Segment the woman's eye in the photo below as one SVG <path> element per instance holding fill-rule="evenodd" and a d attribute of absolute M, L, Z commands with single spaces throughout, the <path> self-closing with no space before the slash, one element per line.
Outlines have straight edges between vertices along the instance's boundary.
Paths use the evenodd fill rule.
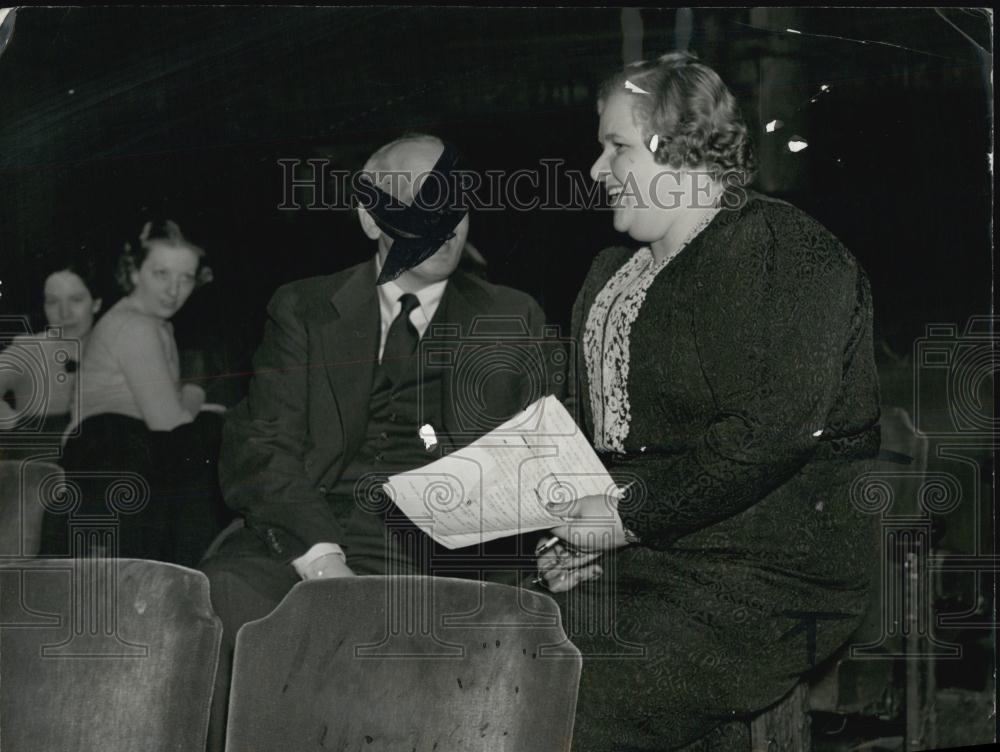
<path fill-rule="evenodd" d="M 614 151 L 619 152 L 628 145 L 618 142 L 613 142 Z"/>
<path fill-rule="evenodd" d="M 153 271 L 153 273 L 155 277 L 159 278 L 163 278 L 167 275 L 166 274 L 165 270 L 159 269 Z"/>

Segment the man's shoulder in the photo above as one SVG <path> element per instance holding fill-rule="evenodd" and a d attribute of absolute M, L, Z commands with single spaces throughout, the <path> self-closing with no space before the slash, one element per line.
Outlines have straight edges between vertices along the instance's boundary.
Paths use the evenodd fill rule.
<path fill-rule="evenodd" d="M 314 276 L 295 280 L 284 284 L 277 288 L 272 297 L 272 305 L 289 306 L 297 308 L 307 308 L 316 304 L 325 304 L 341 289 L 352 281 L 356 276 L 361 274 L 364 267 L 370 267 L 372 262 L 366 261 L 331 274 Z"/>
<path fill-rule="evenodd" d="M 348 285 L 355 284 L 369 284 L 374 290 L 374 271 L 369 260 L 332 274 L 299 279 L 280 286 L 273 295 L 271 305 L 304 313 L 316 308 L 326 309 L 331 298 Z M 532 296 L 521 290 L 488 282 L 477 276 L 456 270 L 449 279 L 449 283 L 462 292 L 466 300 L 479 312 L 493 314 L 514 314 L 540 313 L 540 307 Z M 367 277 L 366 269 L 371 270 L 371 278 Z"/>
<path fill-rule="evenodd" d="M 460 288 L 469 300 L 484 311 L 493 312 L 510 311 L 525 312 L 531 309 L 540 309 L 539 305 L 532 296 L 521 290 L 488 282 L 480 277 L 457 270 L 452 276 L 450 282 Z"/>

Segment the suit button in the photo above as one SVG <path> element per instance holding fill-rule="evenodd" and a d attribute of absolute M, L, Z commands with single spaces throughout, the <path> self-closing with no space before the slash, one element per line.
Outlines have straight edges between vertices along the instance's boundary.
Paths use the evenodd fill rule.
<path fill-rule="evenodd" d="M 379 438 L 383 441 L 384 441 L 388 440 L 388 436 L 386 432 L 382 431 Z"/>
<path fill-rule="evenodd" d="M 377 453 L 374 458 L 376 462 L 382 462 L 385 456 L 381 453 Z"/>
<path fill-rule="evenodd" d="M 398 394 L 394 392 L 390 395 L 390 399 L 394 401 L 398 399 Z"/>
<path fill-rule="evenodd" d="M 389 418 L 390 423 L 391 422 L 396 422 L 397 417 L 397 413 L 392 413 Z"/>
<path fill-rule="evenodd" d="M 329 487 L 324 484 L 319 486 L 319 491 L 324 494 L 328 493 L 328 488 Z"/>

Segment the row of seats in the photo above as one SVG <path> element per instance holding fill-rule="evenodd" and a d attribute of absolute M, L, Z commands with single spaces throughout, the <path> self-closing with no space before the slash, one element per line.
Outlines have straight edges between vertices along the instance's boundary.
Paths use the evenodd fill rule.
<path fill-rule="evenodd" d="M 563 633 L 556 604 L 545 595 L 497 585 L 437 578 L 367 578 L 301 583 L 268 618 L 247 625 L 238 633 L 226 750 L 299 749 L 568 750 L 582 658 Z M 66 513 L 75 496 L 57 464 L 39 459 L 0 463 L 0 745 L 14 751 L 57 750 L 203 750 L 222 629 L 208 599 L 208 582 L 200 572 L 153 561 L 36 559 L 45 508 Z M 751 722 L 752 737 L 764 743 L 793 734 L 795 750 L 809 750 L 804 699 L 796 692 Z M 93 534 L 114 520 L 78 520 Z"/>
<path fill-rule="evenodd" d="M 562 633 L 555 604 L 544 595 L 466 581 L 440 580 L 436 591 L 418 577 L 403 589 L 380 577 L 301 584 L 269 618 L 247 625 L 238 637 L 228 750 L 298 749 L 291 739 L 305 739 L 300 748 L 367 749 L 568 749 L 581 658 Z M 72 489 L 63 484 L 59 466 L 44 458 L 0 463 L 0 747 L 5 750 L 203 749 L 220 629 L 209 602 L 206 582 L 200 572 L 147 561 L 25 560 L 37 554 L 44 506 L 61 509 L 72 502 Z M 780 704 L 752 720 L 753 748 L 809 749 L 808 710 L 839 714 L 875 704 L 892 683 L 891 662 L 853 659 L 849 646 L 813 679 L 811 693 L 802 684 Z M 905 412 L 888 408 L 883 416 L 883 445 L 915 460 L 905 473 L 893 472 L 893 484 L 920 482 L 926 469 L 926 442 L 919 442 Z M 852 642 L 879 642 L 884 636 L 880 591 L 873 593 L 872 618 Z M 456 614 L 484 615 L 481 604 L 494 604 L 495 619 L 468 622 L 471 633 L 454 632 Z M 499 678 L 519 669 L 513 635 L 529 670 L 514 685 L 514 700 L 499 694 L 510 690 Z M 531 637 L 534 647 L 561 645 L 570 661 L 537 661 L 542 652 L 516 640 Z M 513 632 L 500 615 L 529 613 L 546 622 Z M 532 711 L 543 708 L 538 725 L 552 732 L 554 717 L 566 721 L 542 747 Z M 445 595 L 432 611 L 413 608 L 430 591 Z M 529 675 L 550 689 L 528 703 Z M 861 682 L 867 689 L 845 706 L 843 693 Z M 113 620 L 94 603 L 113 596 Z M 516 744 L 518 729 L 530 729 L 531 743 Z M 558 680 L 551 673 L 559 664 L 573 670 Z M 362 650 L 351 660 L 341 649 L 345 644 Z M 432 677 L 440 664 L 449 667 L 436 685 Z M 479 717 L 478 748 L 469 726 Z M 899 499 L 915 497 L 911 489 L 898 488 Z M 498 661 L 491 664 L 465 662 L 476 657 Z M 426 638 L 428 622 L 436 624 L 430 643 Z M 424 636 L 415 649 L 407 636 Z M 853 677 L 861 669 L 865 681 Z"/>
<path fill-rule="evenodd" d="M 40 547 L 42 522 L 46 505 L 53 505 L 54 509 L 64 500 L 67 489 L 63 488 L 63 472 L 60 466 L 47 459 L 0 460 L 0 561 L 10 557 L 28 557 L 37 555 Z"/>
<path fill-rule="evenodd" d="M 272 614 L 241 629 L 237 638 L 226 748 L 228 752 L 306 750 L 538 750 L 569 751 L 582 660 L 579 652 L 564 636 L 556 603 L 546 595 L 503 585 L 445 578 L 364 577 L 299 583 Z M 204 750 L 222 624 L 211 609 L 207 579 L 199 572 L 171 564 L 131 559 L 37 559 L 0 562 L 0 744 L 5 752 L 169 752 Z"/>

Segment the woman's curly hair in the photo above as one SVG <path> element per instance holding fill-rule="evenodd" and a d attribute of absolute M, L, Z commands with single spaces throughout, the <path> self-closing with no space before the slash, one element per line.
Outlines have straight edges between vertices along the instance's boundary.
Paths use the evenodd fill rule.
<path fill-rule="evenodd" d="M 196 279 L 196 288 L 208 283 L 212 280 L 212 272 L 206 261 L 206 255 L 203 249 L 186 239 L 176 222 L 169 220 L 147 221 L 137 238 L 125 243 L 124 250 L 118 261 L 115 277 L 120 288 L 127 296 L 134 288 L 131 277 L 133 273 L 140 269 L 149 253 L 152 243 L 157 242 L 176 247 L 185 247 L 194 252 L 198 259 L 198 269 Z"/>
<path fill-rule="evenodd" d="M 706 167 L 714 179 L 722 184 L 744 186 L 752 182 L 756 171 L 756 159 L 750 135 L 737 102 L 717 73 L 691 53 L 676 52 L 663 55 L 658 60 L 633 63 L 604 81 L 598 95 L 599 108 L 613 95 L 621 93 L 630 96 L 635 120 L 648 146 L 653 141 L 655 162 L 677 169 Z"/>

